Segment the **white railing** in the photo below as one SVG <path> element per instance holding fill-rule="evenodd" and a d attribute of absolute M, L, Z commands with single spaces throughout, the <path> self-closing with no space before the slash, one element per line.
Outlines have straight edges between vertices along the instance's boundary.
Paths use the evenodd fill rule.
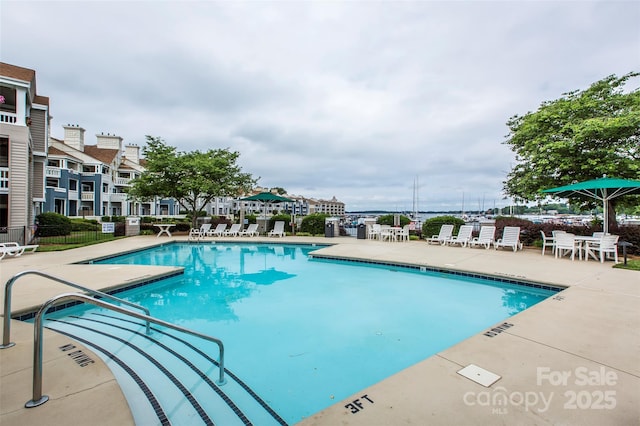
<path fill-rule="evenodd" d="M 46 175 L 47 177 L 51 177 L 60 178 L 61 174 L 61 170 L 59 168 L 51 167 L 47 166 L 46 171 Z"/>
<path fill-rule="evenodd" d="M 95 197 L 95 194 L 92 192 L 83 192 L 81 195 L 81 200 L 84 201 L 94 201 Z"/>
<path fill-rule="evenodd" d="M 0 112 L 0 123 L 16 124 L 17 122 L 17 115 L 14 113 L 4 112 Z"/>
<path fill-rule="evenodd" d="M 123 193 L 111 193 L 110 196 L 110 201 L 115 202 L 123 202 L 127 200 L 127 194 Z"/>
<path fill-rule="evenodd" d="M 68 192 L 68 198 L 71 200 L 77 200 L 78 198 L 78 191 L 70 190 Z"/>
<path fill-rule="evenodd" d="M 9 187 L 9 168 L 1 167 L 0 168 L 0 189 L 8 189 Z"/>
<path fill-rule="evenodd" d="M 123 178 L 117 177 L 119 178 L 115 178 L 115 185 L 126 186 L 128 186 L 131 179 L 129 178 Z"/>

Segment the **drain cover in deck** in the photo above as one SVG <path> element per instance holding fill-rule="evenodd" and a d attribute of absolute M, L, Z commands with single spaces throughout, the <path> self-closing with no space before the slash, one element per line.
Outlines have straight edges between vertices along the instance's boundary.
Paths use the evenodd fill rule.
<path fill-rule="evenodd" d="M 473 364 L 471 364 L 456 372 L 459 374 L 483 386 L 488 387 L 490 386 L 501 378 L 501 376 L 484 369 Z"/>

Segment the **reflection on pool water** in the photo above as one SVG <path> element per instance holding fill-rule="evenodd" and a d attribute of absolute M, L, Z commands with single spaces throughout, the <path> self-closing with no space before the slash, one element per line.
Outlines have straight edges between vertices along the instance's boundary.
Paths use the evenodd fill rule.
<path fill-rule="evenodd" d="M 117 295 L 150 308 L 152 316 L 219 338 L 225 343 L 226 367 L 243 380 L 289 423 L 294 423 L 319 411 L 350 395 L 465 339 L 547 298 L 553 291 L 515 285 L 504 285 L 494 281 L 388 266 L 310 259 L 308 253 L 319 248 L 314 246 L 221 243 L 215 244 L 171 244 L 95 263 L 185 266 L 184 274 L 124 292 Z"/>

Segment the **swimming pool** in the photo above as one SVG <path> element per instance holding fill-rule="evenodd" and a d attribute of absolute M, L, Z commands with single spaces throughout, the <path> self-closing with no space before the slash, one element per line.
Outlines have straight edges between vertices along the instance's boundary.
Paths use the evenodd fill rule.
<path fill-rule="evenodd" d="M 501 283 L 477 278 L 403 268 L 391 265 L 374 265 L 309 258 L 308 254 L 319 247 L 300 245 L 269 245 L 238 243 L 198 244 L 176 243 L 100 261 L 111 264 L 173 265 L 185 266 L 184 274 L 126 291 L 117 295 L 150 308 L 152 316 L 222 339 L 226 349 L 226 367 L 287 423 L 294 423 L 319 411 L 348 396 L 471 336 L 545 299 L 555 291 Z M 99 309 L 75 308 L 70 312 L 83 318 L 64 321 L 78 323 L 101 315 L 111 324 L 123 321 Z M 109 353 L 123 353 L 123 341 L 99 343 L 103 346 L 112 345 Z M 123 373 L 106 355 L 106 360 L 120 381 Z M 175 407 L 172 412 L 176 425 L 186 413 Z M 193 392 L 203 381 L 196 378 L 187 388 Z M 160 381 L 149 384 L 151 389 L 160 389 L 165 385 Z M 219 410 L 203 403 L 203 409 L 212 413 Z M 133 368 L 145 369 L 142 363 L 131 361 Z M 135 416 L 145 415 L 136 411 L 136 403 L 130 403 Z M 220 386 L 225 393 L 233 385 Z M 64 329 L 63 323 L 56 323 L 54 328 Z M 195 346 L 202 342 L 187 340 Z M 232 424 L 218 419 L 218 424 Z M 209 368 L 207 375 L 216 376 Z M 124 384 L 125 395 L 130 385 Z"/>

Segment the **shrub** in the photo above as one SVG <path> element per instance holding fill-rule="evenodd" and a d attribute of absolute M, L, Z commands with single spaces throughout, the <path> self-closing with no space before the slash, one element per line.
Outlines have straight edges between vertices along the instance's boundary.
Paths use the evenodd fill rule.
<path fill-rule="evenodd" d="M 77 231 L 75 232 L 84 231 L 95 231 L 99 229 L 99 225 L 96 220 L 82 219 L 72 219 L 71 222 L 72 231 Z"/>
<path fill-rule="evenodd" d="M 69 235 L 73 229 L 69 218 L 60 214 L 52 212 L 39 214 L 36 218 L 38 225 L 36 236 L 42 237 L 51 236 L 60 236 Z"/>
<path fill-rule="evenodd" d="M 458 230 L 460 226 L 464 225 L 465 223 L 462 219 L 452 216 L 443 216 L 439 216 L 435 217 L 425 220 L 422 226 L 422 233 L 427 239 L 433 235 L 438 235 L 440 231 L 441 226 L 445 224 L 449 224 L 454 225 L 453 235 L 456 235 Z"/>
<path fill-rule="evenodd" d="M 300 228 L 300 231 L 309 233 L 312 235 L 320 235 L 324 234 L 325 223 L 325 219 L 330 216 L 327 214 L 316 213 L 316 214 L 307 215 L 307 216 L 303 218 Z"/>
<path fill-rule="evenodd" d="M 125 216 L 102 216 L 101 219 L 102 222 L 106 222 L 123 223 L 125 222 Z"/>

